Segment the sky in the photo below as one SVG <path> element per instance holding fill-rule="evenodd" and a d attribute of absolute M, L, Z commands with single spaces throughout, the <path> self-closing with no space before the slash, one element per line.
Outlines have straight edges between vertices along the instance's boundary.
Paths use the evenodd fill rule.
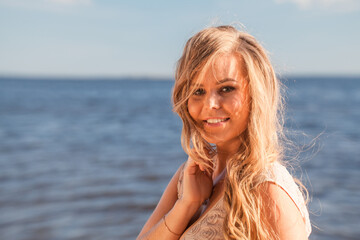
<path fill-rule="evenodd" d="M 164 0 L 151 1 L 139 0 L 135 1 L 127 0 L 0 0 L 0 76 L 40 76 L 75 77 L 173 77 L 177 59 L 181 56 L 182 50 L 187 39 L 205 27 L 227 24 L 234 24 L 239 28 L 255 36 L 267 50 L 277 73 L 285 75 L 360 75 L 360 0 L 199 0 L 168 1 Z"/>

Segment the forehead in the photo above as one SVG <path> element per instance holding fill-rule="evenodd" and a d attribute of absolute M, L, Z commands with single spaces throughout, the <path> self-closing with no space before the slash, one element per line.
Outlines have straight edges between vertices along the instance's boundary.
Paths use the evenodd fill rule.
<path fill-rule="evenodd" d="M 206 63 L 204 67 L 197 76 L 193 79 L 192 84 L 206 84 L 212 82 L 217 82 L 221 81 L 225 79 L 232 79 L 236 81 L 242 80 L 245 76 L 244 71 L 244 65 L 241 56 L 234 54 L 223 54 L 218 56 Z"/>

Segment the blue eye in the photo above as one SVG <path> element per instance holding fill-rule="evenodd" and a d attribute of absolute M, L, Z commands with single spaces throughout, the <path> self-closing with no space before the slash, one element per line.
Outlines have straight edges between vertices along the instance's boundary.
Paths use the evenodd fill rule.
<path fill-rule="evenodd" d="M 235 88 L 230 86 L 226 86 L 226 87 L 221 88 L 221 92 L 225 93 L 233 91 Z"/>
<path fill-rule="evenodd" d="M 197 89 L 194 93 L 194 95 L 199 96 L 204 94 L 205 92 L 205 90 L 201 88 Z"/>

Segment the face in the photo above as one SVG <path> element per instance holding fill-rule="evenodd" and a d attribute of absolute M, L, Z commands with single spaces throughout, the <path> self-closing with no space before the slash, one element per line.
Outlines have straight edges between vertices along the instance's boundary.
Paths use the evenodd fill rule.
<path fill-rule="evenodd" d="M 239 137 L 247 127 L 249 115 L 249 100 L 246 76 L 241 58 L 233 54 L 219 56 L 214 62 L 214 64 L 204 69 L 202 73 L 191 83 L 196 87 L 196 92 L 188 99 L 188 110 L 190 115 L 195 122 L 202 136 L 207 142 L 215 144 L 219 147 L 228 147 L 241 144 Z"/>

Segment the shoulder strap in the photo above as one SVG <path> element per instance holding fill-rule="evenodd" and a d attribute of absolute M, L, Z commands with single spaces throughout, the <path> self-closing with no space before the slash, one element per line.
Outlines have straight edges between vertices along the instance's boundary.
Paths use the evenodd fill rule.
<path fill-rule="evenodd" d="M 183 163 L 181 167 L 181 168 L 178 181 L 177 184 L 178 199 L 180 199 L 182 195 L 182 185 L 184 172 L 184 168 L 186 163 Z"/>

